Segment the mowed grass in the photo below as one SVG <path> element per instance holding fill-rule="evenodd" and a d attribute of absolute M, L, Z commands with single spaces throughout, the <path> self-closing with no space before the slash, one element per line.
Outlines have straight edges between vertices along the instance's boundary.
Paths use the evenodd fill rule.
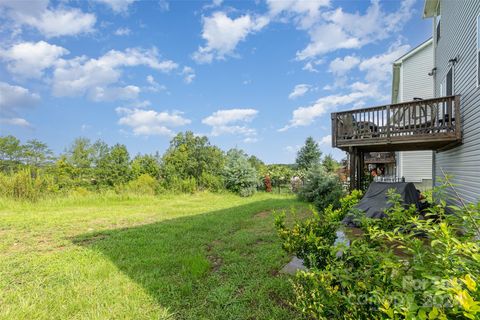
<path fill-rule="evenodd" d="M 228 194 L 201 193 L 193 195 L 150 197 L 91 196 L 43 201 L 33 204 L 0 201 L 0 319 L 293 319 L 297 317 L 288 304 L 291 293 L 288 277 L 277 272 L 289 258 L 282 250 L 273 225 L 273 211 L 284 209 L 305 212 L 305 204 L 296 201 L 292 196 L 261 193 L 249 198 L 242 198 Z"/>

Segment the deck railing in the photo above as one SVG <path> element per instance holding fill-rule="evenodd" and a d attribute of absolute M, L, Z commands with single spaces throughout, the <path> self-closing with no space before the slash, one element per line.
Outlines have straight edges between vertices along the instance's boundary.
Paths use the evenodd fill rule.
<path fill-rule="evenodd" d="M 459 96 L 448 96 L 432 99 L 418 100 L 407 102 L 367 108 L 351 110 L 343 112 L 332 113 L 332 146 L 337 147 L 353 146 L 365 143 L 398 143 L 412 141 L 418 138 L 428 139 L 446 137 L 461 139 L 460 116 L 460 101 Z"/>

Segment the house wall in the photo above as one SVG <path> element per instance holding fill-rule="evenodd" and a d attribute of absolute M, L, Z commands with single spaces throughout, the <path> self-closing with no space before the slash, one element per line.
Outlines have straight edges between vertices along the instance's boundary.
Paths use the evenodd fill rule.
<path fill-rule="evenodd" d="M 440 24 L 441 36 L 435 50 L 435 63 L 437 70 L 435 77 L 435 96 L 441 96 L 440 85 L 447 73 L 451 64 L 449 60 L 458 56 L 458 62 L 454 65 L 453 85 L 454 93 L 460 95 L 461 117 L 463 124 L 463 145 L 447 151 L 437 152 L 434 156 L 434 180 L 438 183 L 437 177 L 442 176 L 442 170 L 453 176 L 452 181 L 455 185 L 458 192 L 467 202 L 476 202 L 480 200 L 480 88 L 476 85 L 477 77 L 476 48 L 477 44 L 476 23 L 477 17 L 480 13 L 480 0 L 460 1 L 440 0 L 441 20 Z"/>
<path fill-rule="evenodd" d="M 434 98 L 433 77 L 428 75 L 433 70 L 433 44 L 430 44 L 414 54 L 402 61 L 400 68 L 399 95 L 399 102 L 411 101 L 415 98 L 420 98 L 425 99 Z M 432 151 L 427 150 L 425 151 L 419 151 L 397 152 L 397 176 L 400 178 L 405 177 L 405 181 L 409 182 L 413 182 L 422 190 L 427 189 L 432 187 Z"/>

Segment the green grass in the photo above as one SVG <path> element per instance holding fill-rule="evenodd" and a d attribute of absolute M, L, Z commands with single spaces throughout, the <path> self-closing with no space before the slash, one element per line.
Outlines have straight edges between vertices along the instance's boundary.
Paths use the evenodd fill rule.
<path fill-rule="evenodd" d="M 33 204 L 0 200 L 0 319 L 293 319 L 297 317 L 287 303 L 292 293 L 286 276 L 277 273 L 288 258 L 282 251 L 273 226 L 272 210 L 295 207 L 299 211 L 304 211 L 305 205 L 298 202 L 291 196 L 261 193 L 249 198 L 242 198 L 228 194 L 199 193 L 194 195 L 147 197 L 94 196 L 48 200 Z"/>

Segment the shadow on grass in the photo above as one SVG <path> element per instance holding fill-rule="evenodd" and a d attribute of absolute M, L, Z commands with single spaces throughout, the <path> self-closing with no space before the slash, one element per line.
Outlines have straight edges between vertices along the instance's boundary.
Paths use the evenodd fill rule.
<path fill-rule="evenodd" d="M 142 286 L 161 306 L 169 308 L 175 318 L 180 319 L 292 319 L 296 317 L 288 305 L 291 289 L 286 277 L 279 276 L 277 272 L 288 259 L 282 250 L 273 225 L 274 218 L 270 210 L 302 206 L 297 202 L 288 199 L 259 201 L 244 205 L 187 217 L 182 217 L 151 224 L 78 236 L 72 241 L 77 245 L 97 251 L 107 257 L 124 273 L 134 281 Z"/>

